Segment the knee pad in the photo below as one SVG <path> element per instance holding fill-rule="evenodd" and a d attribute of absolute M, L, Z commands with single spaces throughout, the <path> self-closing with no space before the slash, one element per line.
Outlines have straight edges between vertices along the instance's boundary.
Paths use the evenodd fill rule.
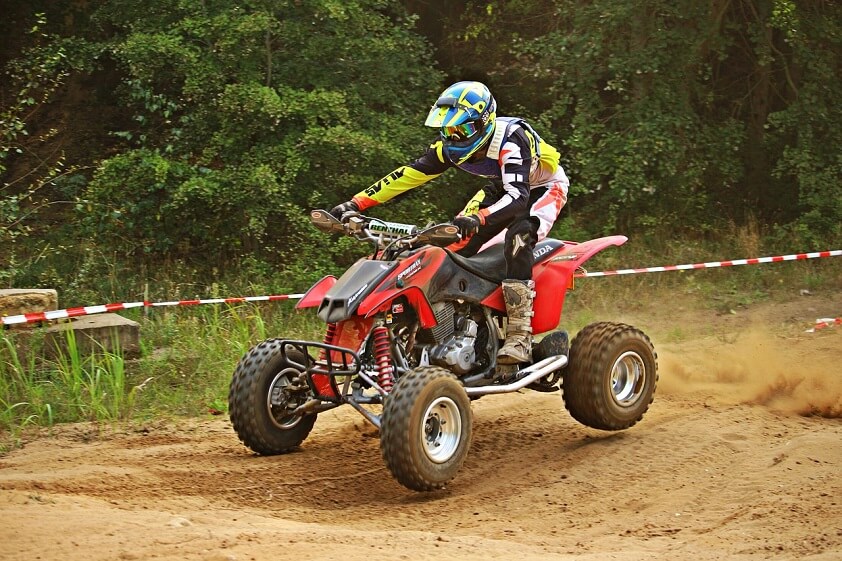
<path fill-rule="evenodd" d="M 528 250 L 530 257 L 534 247 L 537 242 L 537 235 L 539 224 L 538 218 L 533 217 L 527 217 L 513 222 L 509 227 L 506 233 L 505 240 L 505 251 L 507 260 L 514 260 L 521 256 L 521 252 L 525 249 Z"/>
<path fill-rule="evenodd" d="M 526 280 L 531 279 L 532 267 L 534 261 L 533 250 L 537 240 L 538 220 L 530 216 L 510 224 L 506 234 L 504 248 L 507 270 L 507 278 L 512 279 Z"/>

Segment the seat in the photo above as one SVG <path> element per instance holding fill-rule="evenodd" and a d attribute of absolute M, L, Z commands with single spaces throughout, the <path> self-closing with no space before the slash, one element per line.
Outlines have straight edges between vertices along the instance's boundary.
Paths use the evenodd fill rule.
<path fill-rule="evenodd" d="M 503 252 L 504 244 L 500 243 L 490 247 L 471 257 L 463 257 L 446 248 L 446 252 L 457 265 L 479 277 L 498 284 L 506 279 L 506 262 Z M 565 245 L 563 241 L 548 238 L 537 243 L 533 251 L 536 264 L 543 261 Z"/>

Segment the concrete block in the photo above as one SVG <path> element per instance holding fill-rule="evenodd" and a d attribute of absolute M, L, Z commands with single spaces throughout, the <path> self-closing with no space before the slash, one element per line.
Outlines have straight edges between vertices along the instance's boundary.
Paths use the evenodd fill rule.
<path fill-rule="evenodd" d="M 8 316 L 43 312 L 56 310 L 58 301 L 57 295 L 57 291 L 53 289 L 0 289 L 0 316 Z"/>
<path fill-rule="evenodd" d="M 114 313 L 107 313 L 94 315 L 78 317 L 49 326 L 45 333 L 45 349 L 48 354 L 55 354 L 58 348 L 67 351 L 67 330 L 73 330 L 77 347 L 83 355 L 89 354 L 93 351 L 102 351 L 115 352 L 119 349 L 124 357 L 131 358 L 139 356 L 140 352 L 140 332 L 138 323 Z"/>

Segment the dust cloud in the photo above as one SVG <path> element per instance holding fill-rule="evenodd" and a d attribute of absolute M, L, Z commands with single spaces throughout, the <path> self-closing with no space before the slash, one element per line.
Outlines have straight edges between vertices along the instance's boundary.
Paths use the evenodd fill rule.
<path fill-rule="evenodd" d="M 808 333 L 787 337 L 777 335 L 762 327 L 753 327 L 735 335 L 711 337 L 702 342 L 697 340 L 691 344 L 667 345 L 659 350 L 661 379 L 658 391 L 669 394 L 705 393 L 721 403 L 761 405 L 782 413 L 831 418 L 842 418 L 842 329 L 818 333 Z"/>

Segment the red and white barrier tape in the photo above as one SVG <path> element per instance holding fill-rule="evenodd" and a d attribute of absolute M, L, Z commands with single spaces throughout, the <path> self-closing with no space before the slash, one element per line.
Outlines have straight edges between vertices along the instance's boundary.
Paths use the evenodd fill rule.
<path fill-rule="evenodd" d="M 207 304 L 229 304 L 246 302 L 275 301 L 302 298 L 303 294 L 245 297 L 187 300 L 160 302 L 150 302 L 146 301 L 126 303 L 115 303 L 102 305 L 71 308 L 59 310 L 0 317 L 0 324 L 8 325 L 46 321 L 111 312 L 134 308 L 147 307 L 184 306 Z"/>
<path fill-rule="evenodd" d="M 779 256 L 701 263 L 630 269 L 615 270 L 599 272 L 590 272 L 577 275 L 577 277 L 600 277 L 616 275 L 684 270 L 690 270 L 755 264 L 801 260 L 837 256 L 842 255 L 842 250 L 827 251 Z"/>
<path fill-rule="evenodd" d="M 102 305 L 79 307 L 52 311 L 0 317 L 0 325 L 10 325 L 54 320 L 87 315 L 91 315 L 141 307 L 186 306 L 204 304 L 215 304 L 286 300 L 303 298 L 303 294 L 281 295 L 189 300 L 162 302 L 149 302 L 115 303 Z M 589 277 L 598 277 L 642 273 L 703 269 L 721 267 L 801 260 L 837 256 L 842 256 L 842 250 L 831 250 L 821 252 L 803 253 L 781 256 L 755 258 L 703 263 L 616 270 L 576 274 L 576 278 Z"/>
<path fill-rule="evenodd" d="M 842 324 L 842 318 L 838 317 L 836 318 L 818 318 L 815 323 L 814 327 L 806 330 L 807 333 L 812 333 L 825 328 L 834 326 Z"/>

